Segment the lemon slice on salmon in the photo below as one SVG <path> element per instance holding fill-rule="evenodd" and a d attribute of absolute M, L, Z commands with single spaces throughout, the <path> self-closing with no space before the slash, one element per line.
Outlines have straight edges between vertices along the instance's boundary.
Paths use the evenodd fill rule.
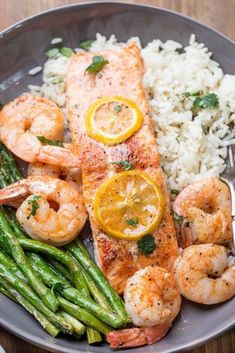
<path fill-rule="evenodd" d="M 155 181 L 150 178 L 146 173 L 136 170 L 121 172 L 116 174 L 101 185 L 96 193 L 94 201 L 94 214 L 100 226 L 105 233 L 115 238 L 126 240 L 137 240 L 146 234 L 153 233 L 160 223 L 164 212 L 164 199 L 161 190 L 158 186 Z"/>
<path fill-rule="evenodd" d="M 108 145 L 118 144 L 126 140 L 139 130 L 143 121 L 143 116 L 135 102 L 120 96 L 113 97 L 107 97 L 101 98 L 97 101 L 88 109 L 85 120 L 87 133 L 89 137 Z"/>

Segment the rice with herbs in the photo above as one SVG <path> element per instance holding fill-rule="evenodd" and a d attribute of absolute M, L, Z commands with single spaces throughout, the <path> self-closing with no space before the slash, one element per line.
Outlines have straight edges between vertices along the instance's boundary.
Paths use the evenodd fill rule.
<path fill-rule="evenodd" d="M 227 145 L 235 142 L 234 134 L 230 128 L 235 119 L 235 75 L 224 75 L 218 63 L 211 59 L 212 53 L 201 43 L 197 43 L 193 34 L 188 46 L 183 49 L 181 44 L 169 40 L 164 43 L 157 39 L 149 43 L 146 47 L 142 48 L 139 38 L 131 38 L 128 42 L 134 40 L 141 48 L 146 70 L 143 80 L 152 110 L 157 140 L 161 157 L 161 162 L 171 188 L 180 190 L 190 182 L 211 176 L 218 176 L 225 168 L 225 159 L 227 151 Z M 64 81 L 70 57 L 65 56 L 58 52 L 54 57 L 48 59 L 44 65 L 43 76 L 44 83 L 41 87 L 32 85 L 28 87 L 32 93 L 41 95 L 53 100 L 65 111 L 65 85 Z M 126 45 L 126 43 L 118 43 L 114 35 L 108 39 L 98 33 L 89 50 L 93 52 L 105 49 L 115 49 Z M 209 96 L 204 109 L 201 99 Z M 195 109 L 197 102 L 202 103 L 202 107 Z M 75 51 L 81 51 L 78 47 Z"/>

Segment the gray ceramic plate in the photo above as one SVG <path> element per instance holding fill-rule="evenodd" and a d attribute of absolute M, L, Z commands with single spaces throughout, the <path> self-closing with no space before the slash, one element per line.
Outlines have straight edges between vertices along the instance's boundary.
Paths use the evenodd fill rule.
<path fill-rule="evenodd" d="M 113 33 L 123 42 L 131 36 L 139 36 L 144 44 L 155 38 L 159 38 L 163 40 L 172 39 L 187 45 L 191 33 L 195 33 L 198 40 L 204 42 L 214 54 L 214 58 L 219 62 L 226 73 L 235 74 L 235 44 L 225 37 L 209 28 L 190 19 L 166 10 L 138 5 L 103 2 L 68 6 L 43 13 L 20 22 L 2 32 L 0 36 L 0 103 L 6 103 L 27 89 L 27 84 L 38 84 L 42 81 L 40 75 L 29 77 L 28 70 L 38 65 L 42 65 L 45 59 L 44 52 L 49 46 L 50 40 L 55 37 L 63 37 L 67 46 L 77 47 L 79 40 L 87 38 L 94 38 L 96 31 L 108 36 Z M 235 321 L 235 298 L 223 305 L 210 307 L 196 305 L 185 301 L 180 314 L 171 331 L 164 339 L 152 346 L 131 350 L 132 353 L 162 353 L 177 352 L 197 346 L 228 329 L 234 325 Z M 111 352 L 108 346 L 90 347 L 85 342 L 81 342 L 65 337 L 61 337 L 54 339 L 47 335 L 34 319 L 18 305 L 1 295 L 0 300 L 0 323 L 3 327 L 22 338 L 46 349 L 57 352 L 70 353 L 88 352 L 97 353 Z"/>

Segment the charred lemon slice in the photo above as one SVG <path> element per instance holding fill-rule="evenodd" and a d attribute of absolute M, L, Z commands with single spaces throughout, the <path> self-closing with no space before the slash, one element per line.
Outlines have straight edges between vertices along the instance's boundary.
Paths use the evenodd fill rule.
<path fill-rule="evenodd" d="M 132 170 L 116 174 L 101 185 L 96 193 L 94 203 L 94 213 L 101 228 L 106 234 L 119 239 L 128 240 L 137 240 L 146 234 L 154 232 L 157 227 L 160 223 L 163 216 L 164 208 L 164 199 L 161 191 L 155 182 L 146 174 L 137 170 Z"/>
<path fill-rule="evenodd" d="M 143 121 L 143 117 L 135 102 L 120 96 L 113 97 L 107 97 L 101 98 L 90 107 L 87 112 L 85 121 L 87 134 L 96 140 L 108 145 L 118 144 L 126 140 L 139 130 Z"/>

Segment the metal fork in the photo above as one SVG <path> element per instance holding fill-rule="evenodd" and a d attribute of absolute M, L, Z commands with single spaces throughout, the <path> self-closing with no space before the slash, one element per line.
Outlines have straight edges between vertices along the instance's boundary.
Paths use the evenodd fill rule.
<path fill-rule="evenodd" d="M 220 179 L 227 184 L 230 190 L 231 198 L 232 219 L 232 224 L 233 244 L 233 249 L 234 251 L 235 243 L 235 155 L 232 144 L 231 146 L 230 144 L 228 147 L 228 154 L 226 160 L 227 164 L 226 168 L 222 174 L 221 173 Z"/>

